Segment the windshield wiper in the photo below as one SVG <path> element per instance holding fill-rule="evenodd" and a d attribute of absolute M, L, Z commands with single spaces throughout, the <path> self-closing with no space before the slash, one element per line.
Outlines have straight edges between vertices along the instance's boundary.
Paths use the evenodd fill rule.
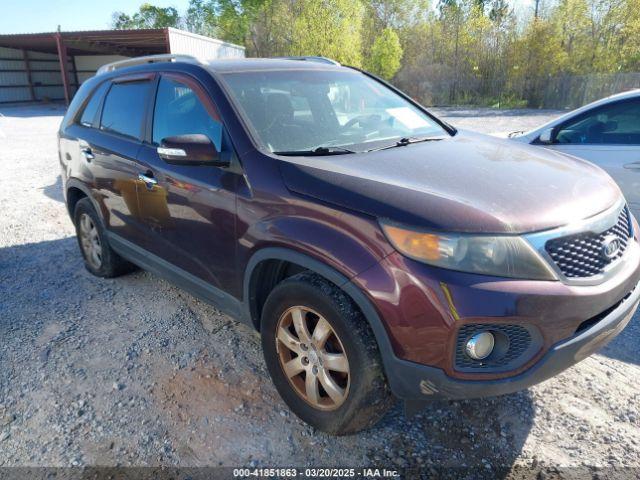
<path fill-rule="evenodd" d="M 341 147 L 327 146 L 322 146 L 309 150 L 280 151 L 273 152 L 278 155 L 289 156 L 320 156 L 339 155 L 344 154 L 357 153 L 358 152 Z"/>
<path fill-rule="evenodd" d="M 375 148 L 366 151 L 369 152 L 378 151 L 397 147 L 401 147 L 416 143 L 432 141 L 438 141 L 443 139 L 443 137 L 404 137 L 397 141 L 393 144 Z"/>

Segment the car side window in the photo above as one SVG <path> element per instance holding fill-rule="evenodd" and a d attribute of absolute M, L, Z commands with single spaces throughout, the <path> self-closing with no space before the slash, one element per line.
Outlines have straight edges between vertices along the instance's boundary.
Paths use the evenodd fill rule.
<path fill-rule="evenodd" d="M 147 100 L 151 85 L 149 81 L 138 81 L 134 82 L 114 83 L 107 94 L 104 105 L 99 129 L 120 134 L 138 139 L 142 137 L 143 120 L 146 110 Z"/>
<path fill-rule="evenodd" d="M 599 108 L 594 111 L 584 115 L 561 126 L 555 137 L 555 144 L 593 144 L 626 145 L 640 145 L 640 100 L 635 100 L 622 101 Z"/>
<path fill-rule="evenodd" d="M 92 127 L 94 123 L 100 104 L 105 92 L 109 86 L 109 82 L 104 82 L 97 88 L 94 91 L 91 95 L 91 97 L 85 106 L 79 122 L 82 125 L 88 127 Z"/>
<path fill-rule="evenodd" d="M 221 152 L 222 136 L 222 124 L 211 116 L 193 89 L 181 82 L 167 77 L 162 77 L 159 83 L 156 98 L 153 120 L 153 130 L 152 139 L 155 144 L 160 144 L 164 138 L 181 135 L 194 134 L 204 134 L 213 142 L 217 150 Z"/>

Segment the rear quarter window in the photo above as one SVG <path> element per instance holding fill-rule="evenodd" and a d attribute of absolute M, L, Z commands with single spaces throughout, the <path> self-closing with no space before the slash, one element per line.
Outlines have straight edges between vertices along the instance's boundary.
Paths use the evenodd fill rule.
<path fill-rule="evenodd" d="M 92 127 L 96 118 L 101 101 L 110 83 L 106 82 L 96 88 L 91 95 L 89 100 L 86 104 L 79 120 L 80 124 L 87 127 Z"/>
<path fill-rule="evenodd" d="M 141 138 L 144 117 L 149 93 L 151 85 L 149 81 L 141 82 L 114 83 L 110 88 L 104 103 L 100 125 L 100 129 L 138 139 Z"/>

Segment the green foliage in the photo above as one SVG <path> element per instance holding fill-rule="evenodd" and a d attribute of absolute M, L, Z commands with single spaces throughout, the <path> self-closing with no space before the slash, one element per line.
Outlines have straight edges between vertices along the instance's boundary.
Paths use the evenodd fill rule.
<path fill-rule="evenodd" d="M 211 4 L 205 0 L 190 0 L 189 5 L 184 20 L 184 25 L 187 30 L 204 35 L 211 36 L 218 36 L 218 30 L 216 26 L 216 16 Z"/>
<path fill-rule="evenodd" d="M 424 103 L 446 104 L 464 103 L 541 106 L 545 101 L 544 94 L 551 80 L 597 73 L 601 74 L 640 71 L 640 0 L 556 0 L 542 4 L 538 16 L 534 18 L 533 7 L 518 16 L 514 13 L 515 0 L 433 0 L 431 5 L 428 0 L 191 0 L 183 18 L 173 7 L 163 8 L 144 3 L 134 15 L 116 11 L 113 15 L 114 28 L 148 28 L 176 26 L 246 46 L 247 56 L 323 55 L 353 66 L 364 65 L 373 72 L 388 79 Z"/>
<path fill-rule="evenodd" d="M 162 8 L 146 3 L 139 6 L 139 11 L 130 16 L 122 12 L 114 12 L 112 19 L 113 28 L 118 29 L 132 29 L 155 28 L 178 27 L 180 23 L 180 17 L 178 11 L 173 7 Z"/>
<path fill-rule="evenodd" d="M 385 79 L 390 80 L 400 68 L 402 55 L 402 47 L 397 33 L 392 28 L 385 28 L 382 32 L 376 39 L 372 47 L 366 63 L 367 69 L 373 73 L 378 75 Z"/>
<path fill-rule="evenodd" d="M 334 59 L 342 63 L 358 67 L 362 65 L 361 40 L 361 34 L 364 12 L 364 8 L 360 0 L 299 0 L 293 4 L 293 24 L 291 32 L 290 55 L 318 55 Z"/>
<path fill-rule="evenodd" d="M 486 102 L 483 102 L 483 105 L 490 106 L 491 108 L 508 109 L 518 109 L 527 108 L 528 104 L 527 100 L 519 98 L 512 96 L 507 96 L 503 98 L 488 98 Z"/>

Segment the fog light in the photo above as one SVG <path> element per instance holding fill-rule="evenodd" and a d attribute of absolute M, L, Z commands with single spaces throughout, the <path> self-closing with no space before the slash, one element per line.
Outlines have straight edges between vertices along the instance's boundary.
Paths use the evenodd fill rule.
<path fill-rule="evenodd" d="M 487 358 L 492 353 L 495 342 L 493 334 L 489 332 L 485 331 L 474 335 L 466 342 L 466 352 L 468 356 L 475 360 L 481 360 Z"/>

